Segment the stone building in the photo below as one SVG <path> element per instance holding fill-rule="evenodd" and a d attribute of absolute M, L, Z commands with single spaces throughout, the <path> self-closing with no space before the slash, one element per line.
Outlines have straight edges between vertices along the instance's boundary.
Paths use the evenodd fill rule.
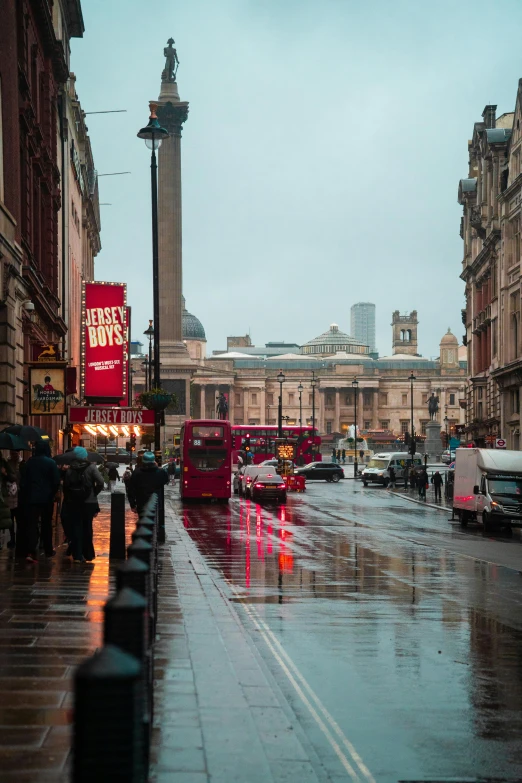
<path fill-rule="evenodd" d="M 483 121 L 474 125 L 472 139 L 468 144 L 469 158 L 468 177 L 459 182 L 459 203 L 464 207 L 460 233 L 464 244 L 463 270 L 461 276 L 465 283 L 466 306 L 462 314 L 466 332 L 464 339 L 467 344 L 469 375 L 466 397 L 466 423 L 467 439 L 479 446 L 491 445 L 496 437 L 504 437 L 509 448 L 520 449 L 520 387 L 522 383 L 522 356 L 520 314 L 520 216 L 522 189 L 520 128 L 522 79 L 518 88 L 515 111 L 496 117 L 496 105 L 487 105 L 482 113 Z"/>
<path fill-rule="evenodd" d="M 358 425 L 365 431 L 385 430 L 400 434 L 410 430 L 411 378 L 413 372 L 414 425 L 418 433 L 424 433 L 429 417 L 427 406 L 428 397 L 434 392 L 440 399 L 439 421 L 444 428 L 443 420 L 446 415 L 451 429 L 464 421 L 464 401 L 467 371 L 465 362 L 459 360 L 457 338 L 448 330 L 441 340 L 439 359 L 433 360 L 400 352 L 377 360 L 368 355 L 368 349 L 340 331 L 334 323 L 330 329 L 302 346 L 302 353 L 286 353 L 282 347 L 275 355 L 272 348 L 256 348 L 257 354 L 242 353 L 255 347 L 247 346 L 209 357 L 195 368 L 192 383 L 192 414 L 196 417 L 214 417 L 218 394 L 225 393 L 229 398 L 229 419 L 236 424 L 276 424 L 279 387 L 276 377 L 281 369 L 284 373 L 283 394 L 283 413 L 289 424 L 310 423 L 315 396 L 316 425 L 321 434 L 344 433 L 355 420 L 353 379 L 358 380 Z M 413 333 L 408 341 L 417 347 L 417 315 L 415 310 L 407 322 Z M 314 353 L 304 353 L 307 347 L 313 346 Z M 314 395 L 312 379 L 316 382 Z"/>

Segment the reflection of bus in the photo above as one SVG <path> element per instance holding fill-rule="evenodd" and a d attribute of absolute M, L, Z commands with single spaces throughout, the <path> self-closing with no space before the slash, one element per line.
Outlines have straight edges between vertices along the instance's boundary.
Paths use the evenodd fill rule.
<path fill-rule="evenodd" d="M 253 464 L 259 464 L 265 460 L 275 458 L 275 441 L 278 437 L 278 427 L 274 425 L 237 425 L 232 427 L 233 447 L 233 462 L 236 463 L 238 452 L 243 450 L 251 453 Z M 316 461 L 321 461 L 320 447 L 321 441 L 316 429 L 314 438 L 311 426 L 283 426 L 282 431 L 283 438 L 297 439 L 296 464 L 303 465 Z"/>
<path fill-rule="evenodd" d="M 180 439 L 181 473 L 179 485 L 181 499 L 193 499 L 214 498 L 226 503 L 231 496 L 232 442 L 230 421 L 210 420 L 187 420 L 181 428 Z"/>

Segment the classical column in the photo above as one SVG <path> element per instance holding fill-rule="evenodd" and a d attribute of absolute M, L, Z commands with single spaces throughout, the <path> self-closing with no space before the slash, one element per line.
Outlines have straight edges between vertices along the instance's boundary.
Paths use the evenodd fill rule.
<path fill-rule="evenodd" d="M 261 387 L 260 394 L 260 424 L 265 424 L 266 408 L 266 394 L 265 387 Z"/>
<path fill-rule="evenodd" d="M 206 403 L 206 388 L 203 384 L 200 388 L 200 418 L 204 419 L 205 417 L 206 419 L 206 409 L 205 411 Z"/>
<path fill-rule="evenodd" d="M 376 429 L 380 429 L 379 418 L 379 407 L 378 403 L 379 399 L 379 389 L 373 389 L 372 406 L 372 427 Z"/>
<path fill-rule="evenodd" d="M 340 392 L 337 387 L 335 390 L 335 402 L 334 425 L 334 431 L 340 432 Z"/>
<path fill-rule="evenodd" d="M 232 425 L 234 424 L 234 406 L 235 402 L 234 397 L 234 389 L 233 385 L 229 385 L 228 390 L 228 418 Z"/>
<path fill-rule="evenodd" d="M 181 178 L 181 149 L 180 144 L 182 126 L 188 115 L 188 102 L 180 102 L 176 81 L 164 80 L 162 76 L 162 84 L 158 104 L 157 114 L 160 124 L 168 130 L 170 136 L 164 140 L 158 154 L 158 209 L 159 243 L 160 331 L 161 356 L 164 361 L 177 355 L 188 358 L 188 351 L 182 339 L 182 201 Z"/>

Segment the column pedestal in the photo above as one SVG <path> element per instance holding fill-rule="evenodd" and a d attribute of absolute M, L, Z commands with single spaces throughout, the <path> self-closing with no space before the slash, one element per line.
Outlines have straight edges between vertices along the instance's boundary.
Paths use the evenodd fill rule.
<path fill-rule="evenodd" d="M 430 421 L 426 423 L 426 431 L 425 452 L 428 456 L 428 460 L 431 461 L 439 462 L 442 454 L 442 445 L 440 436 L 441 424 L 436 421 Z"/>

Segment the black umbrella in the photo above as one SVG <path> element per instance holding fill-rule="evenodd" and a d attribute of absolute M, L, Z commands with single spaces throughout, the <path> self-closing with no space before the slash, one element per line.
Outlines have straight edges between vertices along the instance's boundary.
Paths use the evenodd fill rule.
<path fill-rule="evenodd" d="M 118 469 L 118 463 L 112 462 L 108 462 L 104 465 L 107 469 L 114 468 Z"/>
<path fill-rule="evenodd" d="M 23 425 L 17 424 L 15 425 L 10 425 L 1 432 L 7 432 L 7 433 L 16 435 L 27 441 L 35 441 L 44 436 L 48 437 L 47 432 L 42 428 L 30 425 Z"/>
<path fill-rule="evenodd" d="M 24 450 L 31 451 L 31 446 L 19 436 L 15 434 L 9 433 L 5 431 L 0 432 L 0 449 L 19 450 Z"/>
<path fill-rule="evenodd" d="M 58 465 L 67 465 L 77 458 L 74 454 L 74 449 L 70 449 L 65 452 L 54 456 L 53 458 Z M 87 457 L 89 462 L 100 464 L 104 462 L 104 457 L 96 452 L 87 452 Z"/>

